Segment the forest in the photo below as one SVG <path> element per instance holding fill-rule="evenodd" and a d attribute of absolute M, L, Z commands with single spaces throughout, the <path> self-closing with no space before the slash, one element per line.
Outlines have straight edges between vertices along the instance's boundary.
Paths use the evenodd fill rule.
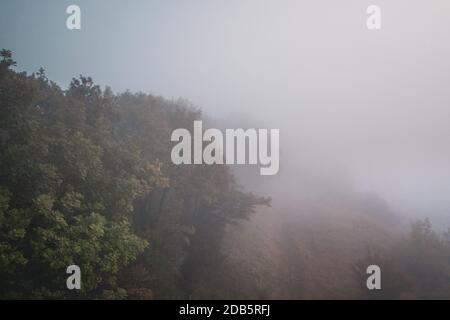
<path fill-rule="evenodd" d="M 171 133 L 178 128 L 192 128 L 194 121 L 204 119 L 202 112 L 185 99 L 171 100 L 140 92 L 115 93 L 107 87 L 103 89 L 87 76 L 74 77 L 66 90 L 47 78 L 44 68 L 32 74 L 18 71 L 11 51 L 2 49 L 0 72 L 0 299 L 176 299 L 231 298 L 254 299 L 283 298 L 430 299 L 450 299 L 450 233 L 435 231 L 428 220 L 417 221 L 400 232 L 391 230 L 396 224 L 387 209 L 358 194 L 347 196 L 322 192 L 318 200 L 304 200 L 301 207 L 284 202 L 276 207 L 278 211 L 287 211 L 283 215 L 274 212 L 272 198 L 247 192 L 237 181 L 234 169 L 224 165 L 174 165 L 171 161 Z M 378 263 L 383 271 L 383 290 L 371 292 L 365 288 L 365 266 Z M 73 264 L 80 266 L 82 273 L 82 290 L 66 290 L 66 267 Z M 269 233 L 279 227 L 278 233 Z"/>
<path fill-rule="evenodd" d="M 184 101 L 172 101 L 146 94 L 125 92 L 116 96 L 107 87 L 104 91 L 88 77 L 73 79 L 68 89 L 64 90 L 47 78 L 43 69 L 32 75 L 15 72 L 12 68 L 16 64 L 10 51 L 2 50 L 0 66 L 0 229 L 0 298 L 60 299 L 69 298 L 99 298 L 103 299 L 124 298 L 144 299 L 159 298 L 185 298 L 190 286 L 202 269 L 211 268 L 220 261 L 217 248 L 224 225 L 249 217 L 256 205 L 268 205 L 271 200 L 240 191 L 229 168 L 222 166 L 191 165 L 175 166 L 170 162 L 170 134 L 175 128 L 192 126 L 193 121 L 201 118 L 201 112 Z M 66 267 L 72 264 L 80 266 L 82 273 L 82 290 L 69 291 L 66 287 Z"/>

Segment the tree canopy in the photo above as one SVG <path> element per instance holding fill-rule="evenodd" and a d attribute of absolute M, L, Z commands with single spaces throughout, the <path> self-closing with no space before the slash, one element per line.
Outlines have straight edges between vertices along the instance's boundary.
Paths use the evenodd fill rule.
<path fill-rule="evenodd" d="M 170 134 L 176 127 L 190 128 L 194 120 L 201 119 L 202 113 L 184 100 L 173 101 L 147 94 L 126 92 L 116 95 L 108 88 L 102 89 L 89 77 L 80 76 L 73 79 L 68 89 L 64 90 L 47 78 L 43 69 L 31 75 L 12 69 L 16 64 L 10 51 L 2 49 L 0 65 L 0 202 L 0 298 L 133 298 L 137 299 L 158 298 L 181 298 L 189 296 L 189 286 L 199 268 L 212 265 L 220 259 L 219 250 L 221 232 L 225 225 L 238 219 L 248 218 L 256 205 L 268 205 L 270 200 L 242 192 L 236 187 L 230 167 L 198 165 L 174 166 L 170 160 Z M 80 266 L 82 273 L 82 289 L 70 291 L 66 287 L 66 267 L 72 264 Z"/>

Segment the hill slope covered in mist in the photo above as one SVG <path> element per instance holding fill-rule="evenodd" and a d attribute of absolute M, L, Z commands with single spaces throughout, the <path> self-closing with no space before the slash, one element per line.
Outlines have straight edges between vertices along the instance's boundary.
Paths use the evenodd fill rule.
<path fill-rule="evenodd" d="M 353 191 L 333 189 L 325 180 L 313 187 L 313 179 L 291 186 L 281 179 L 278 185 L 269 180 L 265 193 L 274 195 L 273 207 L 268 207 L 270 199 L 243 192 L 237 185 L 231 167 L 198 165 L 174 166 L 170 159 L 170 135 L 175 128 L 191 128 L 194 120 L 203 118 L 201 113 L 184 100 L 173 101 L 142 93 L 115 94 L 94 84 L 91 78 L 81 76 L 73 80 L 66 91 L 46 77 L 44 70 L 32 75 L 15 71 L 11 52 L 3 49 L 0 64 L 0 229 L 0 298 L 43 298 L 54 299 L 77 298 L 166 299 L 193 298 L 276 299 L 351 298 L 450 298 L 450 233 L 437 234 L 426 220 L 415 223 L 411 229 L 403 229 L 387 206 L 374 196 L 363 196 Z M 382 268 L 383 288 L 380 292 L 367 292 L 365 267 L 377 263 Z M 72 264 L 80 265 L 84 284 L 79 292 L 66 289 L 66 267 Z M 283 174 L 294 176 L 294 171 Z"/>

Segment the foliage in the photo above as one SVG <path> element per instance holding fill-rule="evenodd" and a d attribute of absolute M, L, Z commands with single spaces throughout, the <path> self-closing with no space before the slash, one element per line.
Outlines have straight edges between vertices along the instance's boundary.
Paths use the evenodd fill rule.
<path fill-rule="evenodd" d="M 243 193 L 236 188 L 230 169 L 224 166 L 173 166 L 170 160 L 170 134 L 175 128 L 192 126 L 193 120 L 201 118 L 201 112 L 184 100 L 172 101 L 141 93 L 114 94 L 109 88 L 103 90 L 88 77 L 74 78 L 66 92 L 47 78 L 42 68 L 35 74 L 20 73 L 11 69 L 15 64 L 10 51 L 2 49 L 0 67 L 0 212 L 0 298 L 134 298 L 178 298 L 189 296 L 187 283 L 195 272 L 195 268 L 187 268 L 188 261 L 197 260 L 197 266 L 219 248 L 220 232 L 226 224 L 249 216 L 255 205 L 268 204 L 268 200 Z M 71 264 L 79 265 L 82 271 L 82 291 L 66 290 L 66 267 Z M 204 241 L 210 241 L 211 248 L 203 248 Z"/>

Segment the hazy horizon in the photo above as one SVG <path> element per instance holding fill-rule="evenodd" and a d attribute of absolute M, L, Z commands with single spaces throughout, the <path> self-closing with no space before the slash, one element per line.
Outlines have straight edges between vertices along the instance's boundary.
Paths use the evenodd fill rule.
<path fill-rule="evenodd" d="M 450 92 L 450 46 L 446 40 L 450 37 L 450 21 L 446 15 L 450 8 L 448 1 L 434 1 L 425 5 L 422 1 L 376 1 L 382 9 L 382 30 L 367 31 L 365 10 L 371 2 L 345 1 L 345 5 L 331 1 L 197 1 L 190 3 L 179 1 L 76 1 L 82 12 L 82 30 L 70 31 L 65 28 L 66 8 L 72 1 L 15 1 L 3 1 L 0 16 L 0 46 L 12 50 L 21 70 L 33 72 L 44 66 L 49 78 L 66 88 L 72 78 L 81 74 L 92 77 L 97 84 L 110 86 L 114 91 L 141 91 L 172 98 L 184 97 L 202 109 L 211 118 L 220 120 L 232 115 L 242 115 L 242 119 L 271 128 L 279 128 L 281 133 L 280 179 L 285 179 L 287 186 L 294 186 L 303 172 L 316 172 L 320 175 L 343 176 L 351 181 L 358 192 L 376 192 L 395 209 L 410 218 L 429 216 L 450 226 Z"/>

